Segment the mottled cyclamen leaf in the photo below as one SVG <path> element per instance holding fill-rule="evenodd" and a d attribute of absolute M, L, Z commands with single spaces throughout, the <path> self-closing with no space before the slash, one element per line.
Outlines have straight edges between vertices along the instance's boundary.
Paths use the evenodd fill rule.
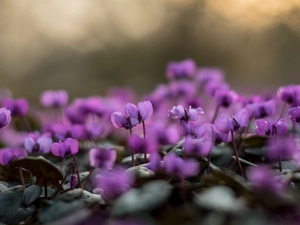
<path fill-rule="evenodd" d="M 25 190 L 23 197 L 23 203 L 28 206 L 32 204 L 41 194 L 42 192 L 42 188 L 40 186 L 36 185 L 32 185 L 28 187 Z"/>

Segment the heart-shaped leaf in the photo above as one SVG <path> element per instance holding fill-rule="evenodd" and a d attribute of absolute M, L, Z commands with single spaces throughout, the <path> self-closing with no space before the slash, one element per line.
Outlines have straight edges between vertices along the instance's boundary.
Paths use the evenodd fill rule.
<path fill-rule="evenodd" d="M 29 157 L 21 159 L 16 160 L 9 164 L 9 169 L 17 167 L 21 167 L 27 170 L 28 170 L 37 178 L 36 185 L 43 187 L 45 186 L 45 179 L 47 182 L 47 186 L 54 186 L 60 190 L 63 190 L 62 186 L 60 185 L 59 180 L 63 180 L 63 176 L 59 168 L 50 161 L 41 156 L 37 157 Z"/>

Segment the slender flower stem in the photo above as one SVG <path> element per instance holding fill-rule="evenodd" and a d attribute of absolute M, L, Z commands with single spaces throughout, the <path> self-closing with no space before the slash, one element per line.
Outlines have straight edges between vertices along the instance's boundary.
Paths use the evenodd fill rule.
<path fill-rule="evenodd" d="M 281 111 L 280 114 L 279 118 L 282 118 L 283 115 L 285 110 L 286 104 L 287 103 L 284 103 Z"/>
<path fill-rule="evenodd" d="M 131 154 L 132 162 L 132 166 L 135 166 L 134 153 L 132 150 Z M 129 132 L 130 130 L 130 136 L 132 136 L 132 130 L 130 127 Z"/>
<path fill-rule="evenodd" d="M 24 121 L 28 132 L 31 132 L 30 126 L 28 121 L 26 117 L 24 117 L 26 116 L 22 117 Z"/>
<path fill-rule="evenodd" d="M 215 110 L 212 118 L 211 123 L 215 123 L 214 122 L 218 115 L 219 109 L 221 107 L 217 106 Z"/>
<path fill-rule="evenodd" d="M 82 190 L 82 186 L 79 173 L 78 164 L 75 156 L 73 154 L 72 157 L 75 164 L 77 176 L 78 181 L 79 185 L 79 186 Z"/>
<path fill-rule="evenodd" d="M 231 133 L 232 142 L 234 150 L 234 151 L 236 158 L 237 161 L 239 166 L 240 171 L 242 176 L 244 177 L 244 175 L 242 167 L 239 159 L 238 152 L 236 146 L 236 144 L 234 138 L 234 134 L 232 130 Z"/>
<path fill-rule="evenodd" d="M 279 165 L 279 171 L 282 172 L 282 167 L 281 156 L 279 153 L 279 163 L 278 161 Z M 277 135 L 276 134 L 277 138 L 277 142 L 279 145 L 279 136 Z"/>
<path fill-rule="evenodd" d="M 142 121 L 143 129 L 143 134 L 144 140 L 146 137 L 146 132 L 145 123 L 146 122 Z M 147 161 L 147 153 L 144 153 L 144 163 L 148 162 Z"/>
<path fill-rule="evenodd" d="M 22 167 L 19 167 L 19 172 L 22 185 L 25 187 L 25 183 L 24 178 L 22 171 Z"/>
<path fill-rule="evenodd" d="M 62 182 L 61 180 L 61 184 L 62 186 L 65 181 L 67 177 L 71 171 L 71 170 L 74 166 L 74 164 L 75 166 L 74 161 L 71 166 L 69 168 L 67 172 L 63 178 Z M 54 194 L 53 194 L 51 198 L 53 198 L 59 193 L 59 189 L 57 189 Z"/>

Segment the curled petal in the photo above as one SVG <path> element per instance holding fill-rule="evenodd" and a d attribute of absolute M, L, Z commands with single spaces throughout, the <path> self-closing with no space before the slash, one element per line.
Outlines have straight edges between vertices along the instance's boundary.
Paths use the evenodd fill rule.
<path fill-rule="evenodd" d="M 138 105 L 138 109 L 141 117 L 141 121 L 142 119 L 143 121 L 149 118 L 153 113 L 153 107 L 150 101 L 142 101 L 144 102 L 139 102 Z"/>
<path fill-rule="evenodd" d="M 33 149 L 33 148 L 36 143 L 32 138 L 28 137 L 24 139 L 24 146 L 27 151 L 31 153 Z"/>
<path fill-rule="evenodd" d="M 127 123 L 127 119 L 126 118 L 123 114 L 124 113 L 118 112 L 113 112 L 111 115 L 111 121 L 114 127 L 119 128 L 125 127 L 126 123 Z"/>
<path fill-rule="evenodd" d="M 138 120 L 139 116 L 138 115 L 138 109 L 135 105 L 131 103 L 127 103 L 124 108 L 124 114 L 125 116 L 130 118 L 134 118 Z"/>
<path fill-rule="evenodd" d="M 56 156 L 64 158 L 63 157 L 65 156 L 65 152 L 63 150 L 62 152 L 61 143 L 53 143 L 51 146 L 51 150 L 52 154 Z"/>
<path fill-rule="evenodd" d="M 240 127 L 246 127 L 248 125 L 249 121 L 249 116 L 247 110 L 244 108 L 241 109 L 236 113 L 234 119 L 235 117 L 235 120 L 239 123 Z"/>
<path fill-rule="evenodd" d="M 51 149 L 51 145 L 53 142 L 51 138 L 46 137 L 42 137 L 36 142 L 38 143 L 40 147 L 39 151 L 44 154 L 45 154 L 49 153 Z"/>
<path fill-rule="evenodd" d="M 271 128 L 271 123 L 270 123 L 267 121 L 263 119 L 260 119 L 255 121 L 256 129 L 256 133 L 261 136 L 268 136 L 272 135 Z"/>
<path fill-rule="evenodd" d="M 287 126 L 284 119 L 281 118 L 274 122 L 274 125 L 276 128 L 277 135 L 282 135 L 286 133 L 288 129 L 287 130 Z"/>

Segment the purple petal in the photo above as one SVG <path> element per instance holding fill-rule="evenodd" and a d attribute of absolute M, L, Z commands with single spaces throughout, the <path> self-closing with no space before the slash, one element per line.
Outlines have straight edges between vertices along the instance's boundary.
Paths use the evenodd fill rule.
<path fill-rule="evenodd" d="M 89 158 L 90 166 L 93 167 L 98 167 L 99 163 L 100 164 L 99 160 L 100 156 L 100 150 L 97 148 L 92 148 L 89 152 Z"/>
<path fill-rule="evenodd" d="M 153 113 L 153 107 L 150 101 L 142 101 L 144 102 L 139 102 L 138 105 L 138 109 L 141 117 L 143 121 L 149 118 Z"/>
<path fill-rule="evenodd" d="M 51 138 L 46 137 L 42 137 L 36 142 L 40 145 L 40 149 L 39 151 L 44 154 L 45 154 L 49 153 L 51 149 L 51 145 L 53 142 Z"/>
<path fill-rule="evenodd" d="M 124 108 L 124 115 L 127 117 L 133 118 L 138 120 L 139 116 L 138 115 L 138 109 L 135 105 L 131 103 L 127 103 Z"/>
<path fill-rule="evenodd" d="M 111 121 L 114 127 L 119 128 L 120 128 L 124 127 L 127 122 L 126 118 L 123 113 L 119 112 L 113 112 L 111 115 Z"/>
<path fill-rule="evenodd" d="M 0 129 L 9 124 L 11 120 L 11 114 L 10 110 L 5 109 L 7 108 L 2 107 L 1 109 L 0 107 Z"/>
<path fill-rule="evenodd" d="M 228 133 L 230 131 L 227 120 L 229 118 L 225 117 L 218 117 L 214 122 L 215 125 L 218 131 L 222 133 Z"/>
<path fill-rule="evenodd" d="M 69 145 L 70 150 L 70 154 L 73 155 L 77 154 L 79 149 L 79 147 L 78 140 L 70 138 L 69 137 L 66 141 L 69 139 L 70 139 L 70 147 Z"/>
<path fill-rule="evenodd" d="M 24 146 L 27 151 L 31 153 L 32 153 L 33 148 L 36 143 L 32 138 L 28 137 L 24 139 Z"/>
<path fill-rule="evenodd" d="M 263 119 L 260 119 L 255 121 L 256 129 L 256 133 L 261 136 L 268 136 L 272 135 L 271 130 L 271 124 L 267 121 Z"/>
<path fill-rule="evenodd" d="M 286 133 L 288 129 L 284 119 L 281 118 L 274 122 L 274 126 L 276 127 L 277 135 L 282 135 Z"/>
<path fill-rule="evenodd" d="M 65 156 L 65 153 L 62 149 L 62 143 L 53 143 L 51 146 L 51 151 L 53 155 L 58 156 L 62 158 Z"/>
<path fill-rule="evenodd" d="M 187 177 L 196 175 L 199 171 L 199 163 L 196 161 L 192 159 L 187 159 L 189 160 L 184 161 L 184 167 L 181 169 L 183 169 L 183 173 L 184 177 Z"/>
<path fill-rule="evenodd" d="M 249 118 L 247 110 L 244 108 L 241 109 L 236 113 L 234 119 L 235 117 L 235 120 L 239 123 L 240 127 L 245 127 L 247 126 L 249 122 Z"/>
<path fill-rule="evenodd" d="M 300 123 L 300 108 L 299 106 L 297 107 L 291 108 L 288 112 L 289 117 L 291 120 L 292 121 L 298 123 Z"/>
<path fill-rule="evenodd" d="M 15 158 L 13 153 L 11 151 L 7 150 L 0 150 L 0 164 L 4 166 L 8 165 L 12 160 L 13 162 L 14 157 Z"/>

